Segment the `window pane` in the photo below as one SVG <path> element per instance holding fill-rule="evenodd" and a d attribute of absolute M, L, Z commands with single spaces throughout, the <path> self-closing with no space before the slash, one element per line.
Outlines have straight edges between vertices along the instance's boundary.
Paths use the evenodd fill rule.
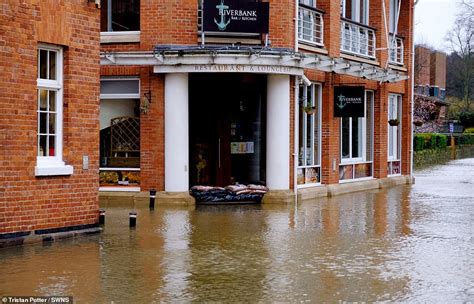
<path fill-rule="evenodd" d="M 56 110 L 56 91 L 49 91 L 49 111 L 51 112 L 55 112 Z"/>
<path fill-rule="evenodd" d="M 49 53 L 45 50 L 40 50 L 39 53 L 39 78 L 43 79 L 47 79 L 47 53 Z"/>
<path fill-rule="evenodd" d="M 39 137 L 39 141 L 38 156 L 46 156 L 46 153 L 45 153 L 47 145 L 47 136 L 37 136 Z"/>
<path fill-rule="evenodd" d="M 122 80 L 101 80 L 100 85 L 100 94 L 139 94 L 139 79 L 124 79 Z"/>
<path fill-rule="evenodd" d="M 46 113 L 40 113 L 39 129 L 39 133 L 42 134 L 46 134 L 47 130 L 47 118 L 48 114 Z"/>
<path fill-rule="evenodd" d="M 350 118 L 345 117 L 341 119 L 342 121 L 342 150 L 341 148 L 342 154 L 342 158 L 350 158 L 350 153 L 349 149 L 350 143 L 350 132 L 349 128 Z"/>
<path fill-rule="evenodd" d="M 362 135 L 361 137 L 362 128 L 362 124 L 361 122 L 362 118 L 353 118 L 352 121 L 352 158 L 357 158 L 362 156 L 361 153 L 362 148 L 361 143 Z"/>
<path fill-rule="evenodd" d="M 371 162 L 372 158 L 372 149 L 373 145 L 372 140 L 372 134 L 373 116 L 372 118 L 373 112 L 373 92 L 371 91 L 367 91 L 366 94 L 366 160 Z"/>
<path fill-rule="evenodd" d="M 112 12 L 112 31 L 136 31 L 140 30 L 140 17 L 139 13 L 140 9 L 140 0 L 116 0 L 112 2 L 111 14 Z"/>
<path fill-rule="evenodd" d="M 49 51 L 49 79 L 54 80 L 56 80 L 56 52 L 52 51 Z"/>
<path fill-rule="evenodd" d="M 314 165 L 319 165 L 319 161 L 320 155 L 319 157 L 320 150 L 319 152 L 320 131 L 320 122 L 319 118 L 320 108 L 319 91 L 321 87 L 319 85 L 315 85 L 314 88 L 315 90 L 314 95 L 315 99 L 313 103 L 313 104 L 316 108 L 316 110 L 314 114 L 313 113 L 314 125 L 314 157 L 313 161 Z"/>
<path fill-rule="evenodd" d="M 50 156 L 55 156 L 55 136 L 49 136 L 49 143 L 48 141 L 49 145 L 48 154 Z"/>
<path fill-rule="evenodd" d="M 39 110 L 42 111 L 47 111 L 47 90 L 40 89 L 39 92 Z"/>
<path fill-rule="evenodd" d="M 52 113 L 50 113 L 49 116 L 49 128 L 48 133 L 51 134 L 55 134 L 56 128 L 56 114 Z"/>
<path fill-rule="evenodd" d="M 303 167 L 304 163 L 304 150 L 305 138 L 304 117 L 305 113 L 303 109 L 305 105 L 306 101 L 305 100 L 304 91 L 303 87 L 300 87 L 299 94 L 300 104 L 299 109 L 299 136 L 298 165 Z M 303 171 L 300 173 L 303 174 Z"/>

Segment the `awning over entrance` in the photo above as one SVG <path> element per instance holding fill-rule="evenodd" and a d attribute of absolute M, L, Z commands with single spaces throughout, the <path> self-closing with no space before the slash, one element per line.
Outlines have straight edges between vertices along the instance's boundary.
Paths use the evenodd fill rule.
<path fill-rule="evenodd" d="M 291 49 L 241 46 L 189 46 L 161 45 L 154 48 L 153 52 L 106 52 L 101 54 L 101 65 L 154 65 L 154 73 L 204 73 L 208 72 L 281 74 L 288 75 L 303 75 L 305 69 L 311 69 L 364 78 L 365 79 L 386 82 L 396 82 L 408 79 L 408 74 L 390 68 L 384 69 L 379 66 L 354 61 L 342 58 L 334 58 L 324 55 L 295 52 Z"/>

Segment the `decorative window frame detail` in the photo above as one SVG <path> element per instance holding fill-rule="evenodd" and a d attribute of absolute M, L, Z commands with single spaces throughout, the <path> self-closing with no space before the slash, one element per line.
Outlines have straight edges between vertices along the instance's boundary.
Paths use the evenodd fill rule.
<path fill-rule="evenodd" d="M 353 158 L 354 157 L 344 158 L 342 156 L 342 147 L 343 143 L 342 128 L 342 119 L 341 117 L 340 130 L 340 153 L 341 160 L 339 166 L 340 183 L 345 183 L 349 182 L 373 179 L 373 166 L 374 132 L 373 128 L 374 122 L 374 107 L 375 93 L 371 90 L 365 90 L 364 108 L 365 116 L 361 118 L 362 124 L 361 150 L 361 157 Z M 350 154 L 352 154 L 352 119 L 355 119 L 350 117 L 349 122 L 350 126 L 349 147 Z M 344 177 L 347 175 L 352 175 L 349 177 Z M 366 116 L 370 113 L 370 117 Z M 363 174 L 360 172 L 366 172 Z"/>
<path fill-rule="evenodd" d="M 394 176 L 401 175 L 401 134 L 402 126 L 401 121 L 402 99 L 402 95 L 398 94 L 389 94 L 388 99 L 388 103 L 387 120 L 394 119 L 398 119 L 399 123 L 397 126 L 391 126 L 388 122 L 387 133 L 387 176 Z M 393 110 L 396 109 L 397 113 L 394 115 Z M 392 139 L 396 141 L 392 141 L 395 145 L 390 144 Z M 396 104 L 392 104 L 395 100 Z"/>
<path fill-rule="evenodd" d="M 73 166 L 66 165 L 63 159 L 63 49 L 58 46 L 39 44 L 38 49 L 37 67 L 38 71 L 37 82 L 37 90 L 38 94 L 37 101 L 38 122 L 37 127 L 37 148 L 36 152 L 37 158 L 35 170 L 35 175 L 40 176 L 73 175 Z M 55 139 L 54 148 L 54 156 L 40 156 L 39 154 L 40 149 L 39 145 L 40 123 L 39 115 L 40 111 L 39 106 L 39 89 L 43 89 L 56 92 L 55 97 L 55 131 L 54 135 Z M 39 53 L 43 50 L 56 53 L 56 64 L 55 68 L 56 80 L 40 78 L 40 58 Z M 47 67 L 49 70 L 49 65 Z"/>
<path fill-rule="evenodd" d="M 316 1 L 308 1 L 300 0 L 298 3 L 298 38 L 299 42 L 318 47 L 324 47 L 324 25 L 323 14 L 316 9 Z M 309 16 L 310 21 L 305 20 L 304 17 L 305 15 Z"/>
<path fill-rule="evenodd" d="M 310 138 L 311 136 L 311 145 L 310 150 L 312 154 L 312 163 L 300 165 L 300 156 L 298 157 L 297 176 L 299 171 L 301 171 L 303 175 L 304 181 L 298 181 L 297 186 L 299 189 L 309 187 L 316 186 L 321 184 L 321 147 L 322 141 L 321 130 L 322 110 L 321 112 L 322 100 L 322 85 L 319 83 L 313 83 L 309 86 L 303 85 L 302 88 L 303 96 L 298 97 L 303 101 L 303 105 L 298 107 L 299 111 L 298 116 L 299 120 L 301 114 L 305 119 L 303 122 L 303 127 L 299 129 L 298 133 L 303 131 L 303 137 L 308 138 L 307 132 L 308 128 L 307 124 L 309 117 L 311 125 L 310 127 L 311 131 Z M 315 107 L 315 112 L 311 114 L 301 113 L 303 110 L 302 106 L 308 106 L 307 104 L 308 96 L 308 87 L 310 87 L 310 92 L 311 104 L 310 106 Z M 312 170 L 318 180 L 317 182 L 306 182 L 308 170 Z M 307 147 L 303 147 L 303 157 L 307 152 Z M 317 159 L 315 159 L 314 155 L 317 155 Z M 298 142 L 298 146 L 302 145 Z"/>

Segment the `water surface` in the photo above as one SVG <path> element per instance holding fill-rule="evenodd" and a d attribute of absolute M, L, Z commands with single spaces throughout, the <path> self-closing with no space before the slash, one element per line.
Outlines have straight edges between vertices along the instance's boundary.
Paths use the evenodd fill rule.
<path fill-rule="evenodd" d="M 474 301 L 474 159 L 465 159 L 417 172 L 415 185 L 348 195 L 299 203 L 295 206 L 282 205 L 203 207 L 157 207 L 152 213 L 146 208 L 138 208 L 138 224 L 135 230 L 128 229 L 128 213 L 132 208 L 125 202 L 114 207 L 107 207 L 106 225 L 103 234 L 42 245 L 0 249 L 0 295 L 72 295 L 77 303 L 130 303 L 211 301 L 268 302 L 327 302 L 350 301 L 440 302 L 445 303 Z"/>

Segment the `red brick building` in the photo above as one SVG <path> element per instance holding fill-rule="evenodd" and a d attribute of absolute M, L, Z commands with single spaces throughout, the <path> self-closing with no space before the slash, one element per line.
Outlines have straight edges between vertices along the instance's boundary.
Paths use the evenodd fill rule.
<path fill-rule="evenodd" d="M 101 135 L 100 163 L 102 196 L 114 191 L 146 191 L 155 187 L 164 197 L 185 198 L 189 188 L 195 184 L 224 185 L 237 182 L 266 184 L 272 191 L 265 197 L 292 197 L 296 190 L 304 198 L 379 187 L 384 185 L 408 181 L 411 174 L 411 143 L 413 4 L 411 0 L 391 0 L 379 1 L 357 0 L 241 1 L 223 0 L 187 1 L 145 1 L 103 0 L 101 15 Z M 352 114 L 346 107 L 351 101 L 357 110 Z M 265 18 L 268 13 L 268 31 Z"/>
<path fill-rule="evenodd" d="M 60 231 L 62 235 L 97 231 L 98 213 L 98 168 L 99 156 L 98 147 L 99 85 L 100 69 L 99 62 L 100 12 L 93 3 L 83 0 L 5 0 L 0 6 L 0 139 L 1 146 L 0 161 L 0 244 L 10 243 L 17 244 L 30 240 L 49 240 Z"/>

